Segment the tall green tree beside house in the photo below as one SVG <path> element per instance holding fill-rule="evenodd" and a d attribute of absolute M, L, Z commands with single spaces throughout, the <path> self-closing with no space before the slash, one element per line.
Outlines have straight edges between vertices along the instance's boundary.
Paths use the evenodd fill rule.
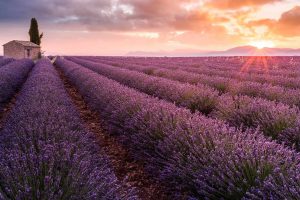
<path fill-rule="evenodd" d="M 36 18 L 32 18 L 31 21 L 29 32 L 30 40 L 31 42 L 36 44 L 39 45 L 41 44 L 41 40 L 43 36 L 43 33 L 39 34 L 38 22 L 37 22 Z"/>

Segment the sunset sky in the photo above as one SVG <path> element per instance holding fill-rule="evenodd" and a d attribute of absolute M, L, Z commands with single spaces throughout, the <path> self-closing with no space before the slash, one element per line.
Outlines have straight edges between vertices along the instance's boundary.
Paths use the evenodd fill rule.
<path fill-rule="evenodd" d="M 11 40 L 28 40 L 28 33 L 30 18 L 34 17 L 38 18 L 40 29 L 45 34 L 42 43 L 42 47 L 46 54 L 93 55 L 123 55 L 129 52 L 137 51 L 160 52 L 170 51 L 213 50 L 222 50 L 238 46 L 251 45 L 259 47 L 277 47 L 300 48 L 300 0 L 62 0 L 0 0 L 0 43 L 3 44 Z M 2 55 L 2 48 L 0 48 L 0 55 Z"/>

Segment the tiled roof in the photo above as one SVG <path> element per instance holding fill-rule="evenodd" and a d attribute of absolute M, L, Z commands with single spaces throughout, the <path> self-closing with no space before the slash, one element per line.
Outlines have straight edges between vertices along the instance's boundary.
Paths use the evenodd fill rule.
<path fill-rule="evenodd" d="M 9 42 L 5 44 L 3 45 L 5 45 L 9 43 L 14 42 L 18 43 L 26 47 L 40 47 L 40 46 L 29 41 L 24 41 L 14 40 Z"/>

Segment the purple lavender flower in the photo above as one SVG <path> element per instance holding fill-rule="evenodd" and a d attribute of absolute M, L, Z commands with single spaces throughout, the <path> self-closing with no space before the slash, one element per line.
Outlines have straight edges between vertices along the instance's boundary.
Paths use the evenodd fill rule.
<path fill-rule="evenodd" d="M 228 126 L 222 121 L 208 118 L 197 113 L 193 114 L 188 110 L 162 100 L 157 99 L 120 84 L 81 66 L 65 59 L 58 59 L 55 64 L 63 70 L 68 79 L 74 84 L 90 106 L 102 116 L 110 126 L 112 133 L 120 135 L 124 139 L 124 143 L 136 159 L 144 162 L 147 170 L 157 179 L 168 183 L 176 192 L 178 198 L 203 199 L 239 199 L 246 198 L 249 194 L 256 195 L 253 191 L 266 191 L 264 195 L 268 195 L 266 188 L 270 178 L 274 177 L 289 181 L 285 181 L 285 188 L 295 188 L 298 178 L 288 174 L 296 174 L 300 162 L 300 158 L 298 153 L 266 138 L 258 132 L 251 130 L 242 131 Z M 282 188 L 283 184 L 272 181 L 274 190 Z M 292 197 L 300 198 L 298 193 L 294 192 Z"/>
<path fill-rule="evenodd" d="M 0 133 L 0 191 L 1 195 L 9 199 L 135 199 L 131 192 L 124 196 L 120 192 L 120 188 L 121 184 L 114 175 L 107 157 L 96 142 L 95 136 L 91 133 L 86 131 L 81 121 L 78 113 L 66 92 L 63 84 L 54 68 L 48 59 L 39 60 L 35 66 L 19 95 L 17 99 L 16 104 L 6 121 L 4 128 Z"/>
<path fill-rule="evenodd" d="M 179 106 L 188 108 L 193 112 L 198 111 L 204 114 L 223 120 L 236 127 L 255 128 L 259 127 L 262 132 L 268 137 L 275 139 L 277 139 L 286 129 L 300 126 L 296 122 L 299 115 L 299 109 L 296 107 L 290 107 L 281 103 L 278 103 L 260 98 L 253 98 L 246 96 L 239 95 L 239 96 L 227 93 L 220 96 L 216 93 L 216 91 L 204 85 L 199 84 L 196 86 L 191 85 L 169 80 L 164 78 L 155 77 L 133 71 L 118 68 L 105 64 L 97 63 L 70 57 L 68 59 L 88 68 L 107 77 L 115 80 L 125 85 L 136 89 L 147 94 L 172 102 Z M 292 140 L 288 144 L 292 146 L 299 140 Z M 257 87 L 253 87 L 256 93 Z M 291 96 L 286 98 L 292 100 Z M 249 88 L 248 93 L 252 92 Z M 300 96 L 295 95 L 299 98 Z"/>
<path fill-rule="evenodd" d="M 13 61 L 15 60 L 11 58 L 1 58 L 0 61 L 0 67 L 8 64 Z"/>
<path fill-rule="evenodd" d="M 21 60 L 17 61 L 11 62 L 2 67 L 0 67 L 0 112 L 2 111 L 3 107 L 8 101 L 15 93 L 20 87 L 26 79 L 27 76 L 34 64 L 31 60 L 25 59 Z"/>

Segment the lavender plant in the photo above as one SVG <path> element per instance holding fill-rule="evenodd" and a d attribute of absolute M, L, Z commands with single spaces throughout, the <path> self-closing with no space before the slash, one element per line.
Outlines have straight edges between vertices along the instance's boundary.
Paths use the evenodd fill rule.
<path fill-rule="evenodd" d="M 198 87 L 191 85 L 169 80 L 162 78 L 149 76 L 138 72 L 118 68 L 104 64 L 100 64 L 73 58 L 68 58 L 90 69 L 115 80 L 125 85 L 139 90 L 150 95 L 175 103 L 180 106 L 189 108 L 192 111 L 198 111 L 207 115 L 226 121 L 232 126 L 238 127 L 243 126 L 246 128 L 255 128 L 259 127 L 262 132 L 267 136 L 276 139 L 287 129 L 298 126 L 296 122 L 299 112 L 298 108 L 291 108 L 283 104 L 265 100 L 260 98 L 252 98 L 245 96 L 232 96 L 229 94 L 225 94 L 220 96 L 212 89 L 203 85 L 197 85 Z M 285 139 L 279 139 L 292 146 L 300 142 L 297 138 L 290 138 L 286 137 Z"/>
<path fill-rule="evenodd" d="M 120 62 L 103 59 L 99 60 L 94 58 L 84 57 L 85 60 L 96 62 L 100 64 L 102 62 L 115 66 L 145 73 L 151 75 L 167 78 L 186 83 L 196 84 L 201 86 L 204 84 L 218 90 L 219 92 L 224 93 L 228 92 L 233 95 L 247 95 L 247 96 L 264 98 L 273 101 L 277 101 L 291 106 L 295 105 L 299 107 L 300 105 L 300 90 L 297 85 L 299 85 L 299 80 L 291 80 L 291 78 L 283 77 L 282 76 L 272 78 L 264 74 L 258 78 L 252 77 L 245 80 L 242 78 L 237 77 L 234 79 L 229 75 L 233 73 L 226 71 L 227 76 L 220 76 L 212 71 L 212 69 L 207 69 L 207 71 L 200 69 L 198 69 L 196 74 L 194 69 L 190 70 L 185 65 L 182 67 L 176 67 L 172 66 L 172 62 L 165 66 L 159 67 L 148 63 L 148 65 L 143 65 L 131 64 L 127 62 Z M 292 83 L 297 86 L 290 88 L 288 85 Z M 276 78 L 278 84 L 274 83 L 274 78 Z M 286 84 L 280 84 L 282 82 L 286 82 Z M 80 62 L 77 58 L 76 62 Z M 88 62 L 86 61 L 82 63 Z"/>
<path fill-rule="evenodd" d="M 252 98 L 245 96 L 238 96 L 222 95 L 216 109 L 210 115 L 219 119 L 225 120 L 231 125 L 237 127 L 242 126 L 256 128 L 254 127 L 259 127 L 262 132 L 267 136 L 269 136 L 275 139 L 287 129 L 293 127 L 297 127 L 298 125 L 296 122 L 299 115 L 299 109 L 295 107 L 291 108 L 281 103 L 277 103 L 268 101 L 263 99 L 256 98 Z M 293 139 L 291 143 L 295 142 Z"/>
<path fill-rule="evenodd" d="M 277 180 L 280 173 L 288 181 L 286 187 L 294 188 L 300 177 L 294 175 L 300 167 L 300 156 L 294 151 L 286 148 L 267 139 L 260 134 L 250 130 L 244 132 L 230 127 L 218 120 L 211 119 L 178 107 L 174 105 L 138 92 L 97 74 L 70 61 L 58 59 L 55 64 L 62 70 L 68 78 L 78 89 L 90 106 L 105 118 L 113 133 L 121 135 L 124 139 L 124 143 L 128 146 L 135 158 L 144 162 L 146 167 L 156 178 L 167 182 L 177 191 L 178 199 L 186 198 L 195 199 L 242 199 L 251 195 L 255 196 L 257 190 L 266 191 L 265 196 L 269 195 L 263 186 L 272 180 Z M 282 190 L 282 184 L 272 181 L 274 189 Z M 296 191 L 294 197 L 300 198 Z"/>
<path fill-rule="evenodd" d="M 299 65 L 300 61 L 298 57 L 291 57 L 287 56 L 283 57 L 264 57 L 262 60 L 258 57 L 206 57 L 172 58 L 157 58 L 145 57 L 147 58 L 139 57 L 97 57 L 94 56 L 90 57 L 83 57 L 86 58 L 91 59 L 96 61 L 107 62 L 118 64 L 122 63 L 135 64 L 145 66 L 150 66 L 162 67 L 170 69 L 186 69 L 194 73 L 200 73 L 210 69 L 209 74 L 212 72 L 229 77 L 237 75 L 237 79 L 241 76 L 247 75 L 252 75 L 260 77 L 259 79 L 265 79 L 269 77 L 279 76 L 286 77 L 299 77 L 300 74 L 297 66 Z"/>
<path fill-rule="evenodd" d="M 117 179 L 112 170 L 108 159 L 97 143 L 94 135 L 86 131 L 75 108 L 65 90 L 63 84 L 54 68 L 48 59 L 43 59 L 37 63 L 17 99 L 16 104 L 9 116 L 2 131 L 0 133 L 0 195 L 6 199 L 100 199 L 136 199 L 131 190 L 126 193 L 120 189 L 121 184 Z"/>
<path fill-rule="evenodd" d="M 24 82 L 26 79 L 28 74 L 32 68 L 34 64 L 31 60 L 25 59 L 21 60 L 20 60 L 12 62 L 0 68 L 0 112 L 2 111 L 3 107 L 8 101 L 11 98 Z"/>
<path fill-rule="evenodd" d="M 15 60 L 11 58 L 1 58 L 0 61 L 0 67 L 8 64 L 13 61 Z"/>
<path fill-rule="evenodd" d="M 216 107 L 218 95 L 218 92 L 204 85 L 200 85 L 196 86 L 188 84 L 183 84 L 179 82 L 157 77 L 150 76 L 142 73 L 137 72 L 124 69 L 117 68 L 109 65 L 103 64 L 97 64 L 92 62 L 82 61 L 75 58 L 69 58 L 94 71 L 107 77 L 115 80 L 123 84 L 159 98 L 174 102 L 179 106 L 189 108 L 193 112 L 198 111 L 205 114 L 208 114 Z"/>

